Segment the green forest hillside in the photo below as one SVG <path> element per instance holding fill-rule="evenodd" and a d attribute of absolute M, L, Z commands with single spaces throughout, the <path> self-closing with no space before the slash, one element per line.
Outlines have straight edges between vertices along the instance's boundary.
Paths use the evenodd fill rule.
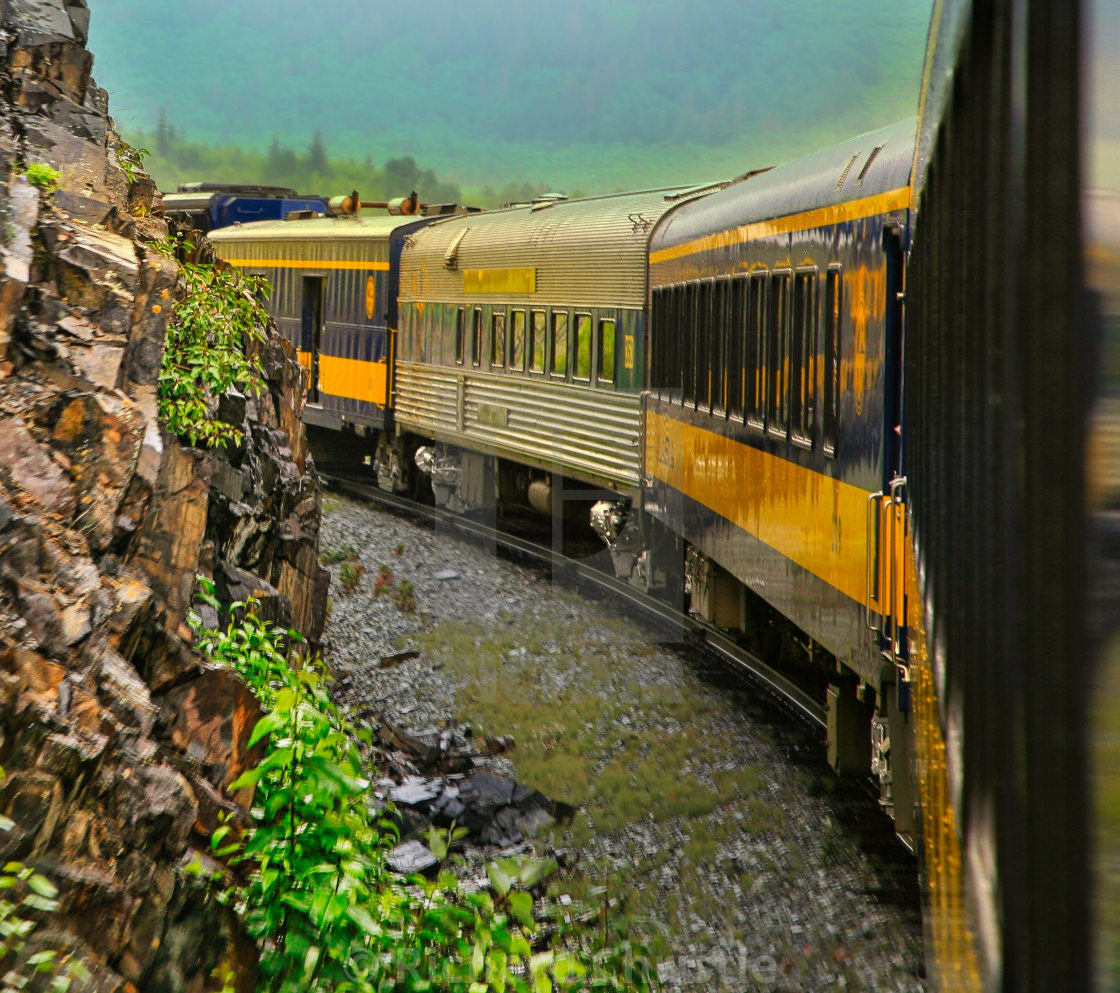
<path fill-rule="evenodd" d="M 303 0 L 111 0 L 91 0 L 91 40 L 96 78 L 110 90 L 112 110 L 122 130 L 153 135 L 163 112 L 164 130 L 189 143 L 235 146 L 265 155 L 270 148 L 305 154 L 317 130 L 330 157 L 377 164 L 409 156 L 444 180 L 477 188 L 515 182 L 597 190 L 730 175 L 914 114 L 931 0 L 643 0 L 521 0 L 416 0 L 407 6 L 380 0 L 335 0 L 327 6 Z"/>

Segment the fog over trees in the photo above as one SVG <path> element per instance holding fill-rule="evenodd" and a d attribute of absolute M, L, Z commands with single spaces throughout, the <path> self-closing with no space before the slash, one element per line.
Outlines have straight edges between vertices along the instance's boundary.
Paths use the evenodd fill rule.
<path fill-rule="evenodd" d="M 405 6 L 380 0 L 333 0 L 328 10 L 307 0 L 203 0 L 190 4 L 161 0 L 93 0 L 91 34 L 95 77 L 110 90 L 112 110 L 122 130 L 154 135 L 161 119 L 180 141 L 241 146 L 268 155 L 272 144 L 304 154 L 315 138 L 330 157 L 378 162 L 410 156 L 444 180 L 478 185 L 520 181 L 595 188 L 712 178 L 740 172 L 914 114 L 931 0 L 794 0 L 780 4 L 765 0 L 538 0 L 529 6 L 509 0 L 417 0 Z"/>

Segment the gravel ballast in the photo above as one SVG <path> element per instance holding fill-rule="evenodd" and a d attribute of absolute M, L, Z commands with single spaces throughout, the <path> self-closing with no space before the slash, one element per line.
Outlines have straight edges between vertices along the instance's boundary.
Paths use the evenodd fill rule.
<path fill-rule="evenodd" d="M 744 692 L 706 680 L 672 640 L 609 602 L 592 602 L 529 567 L 493 556 L 493 550 L 333 495 L 324 500 L 322 551 L 332 573 L 327 659 L 346 684 L 348 705 L 413 732 L 469 725 L 475 741 L 509 735 L 516 747 L 486 762 L 491 769 L 581 808 L 572 821 L 536 841 L 560 849 L 572 871 L 555 886 L 604 886 L 625 913 L 643 920 L 668 990 L 921 991 L 921 928 L 912 891 L 900 897 L 881 864 L 861 851 L 861 838 L 840 823 L 830 781 L 820 776 L 819 763 L 790 762 L 784 736 Z M 352 593 L 341 585 L 359 571 Z"/>

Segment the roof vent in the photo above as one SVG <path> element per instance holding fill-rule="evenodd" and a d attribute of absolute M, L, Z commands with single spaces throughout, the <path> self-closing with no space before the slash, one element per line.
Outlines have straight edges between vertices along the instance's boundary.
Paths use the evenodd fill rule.
<path fill-rule="evenodd" d="M 837 195 L 841 192 L 851 170 L 854 164 L 859 157 L 859 152 L 853 154 L 844 168 L 835 186 L 834 191 Z"/>
<path fill-rule="evenodd" d="M 872 164 L 885 146 L 881 144 L 873 149 L 857 177 L 856 184 L 857 189 L 862 186 L 869 170 Z"/>
<path fill-rule="evenodd" d="M 444 255 L 444 264 L 447 269 L 454 270 L 458 269 L 458 252 L 461 244 L 466 235 L 469 231 L 469 227 L 465 227 L 456 234 L 446 251 Z"/>

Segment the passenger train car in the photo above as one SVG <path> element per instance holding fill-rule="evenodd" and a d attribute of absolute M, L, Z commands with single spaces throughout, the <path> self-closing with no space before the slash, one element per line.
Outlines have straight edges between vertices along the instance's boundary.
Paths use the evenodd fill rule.
<path fill-rule="evenodd" d="M 497 500 L 527 503 L 549 510 L 553 476 L 637 498 L 641 480 L 641 391 L 645 381 L 648 240 L 659 218 L 694 192 L 673 189 L 570 201 L 552 198 L 497 211 L 444 219 L 393 235 L 401 241 L 398 343 L 394 400 L 396 435 L 434 441 L 423 456 L 439 502 L 459 509 L 494 507 Z"/>
<path fill-rule="evenodd" d="M 1099 307 L 1116 307 L 1116 223 L 1082 256 L 1078 95 L 1083 11 L 1106 36 L 1105 0 L 946 0 L 935 4 L 918 118 L 729 184 L 570 201 L 548 200 L 465 217 L 308 219 L 249 225 L 210 234 L 219 255 L 275 282 L 272 310 L 309 371 L 308 421 L 362 440 L 385 488 L 408 489 L 422 468 L 439 502 L 465 511 L 519 502 L 550 512 L 572 495 L 597 499 L 592 515 L 621 575 L 647 589 L 688 592 L 690 610 L 748 642 L 760 640 L 812 678 L 828 712 L 828 758 L 838 770 L 876 776 L 882 802 L 919 851 L 925 883 L 930 988 L 942 991 L 1090 989 L 1094 947 L 1107 989 L 1120 939 L 1090 926 L 1085 724 L 1092 652 L 1116 627 L 1087 578 L 1086 424 L 1095 389 L 1089 373 Z M 1114 399 L 1097 401 L 1098 450 L 1106 451 Z M 1095 468 L 1090 493 L 1107 492 L 1116 465 Z M 1120 907 L 1118 881 L 1099 905 Z M 1103 866 L 1120 848 L 1113 830 Z"/>
<path fill-rule="evenodd" d="M 644 423 L 646 485 L 643 508 L 685 540 L 689 549 L 687 573 L 694 609 L 720 627 L 747 632 L 761 621 L 759 600 L 794 621 L 805 637 L 806 665 L 819 657 L 827 667 L 830 760 L 839 771 L 879 770 L 885 804 L 893 808 L 900 832 L 912 831 L 906 687 L 894 662 L 883 658 L 882 635 L 897 627 L 903 592 L 892 562 L 902 552 L 901 475 L 902 256 L 907 246 L 915 122 L 911 120 L 773 170 L 674 209 L 658 226 L 650 243 L 651 359 Z"/>
<path fill-rule="evenodd" d="M 387 215 L 304 216 L 225 227 L 208 234 L 216 254 L 248 273 L 266 277 L 273 287 L 269 305 L 281 333 L 296 346 L 301 364 L 308 370 L 308 389 L 305 419 L 311 425 L 376 433 L 387 428 L 391 370 L 391 341 L 386 322 L 390 232 L 413 218 Z"/>

